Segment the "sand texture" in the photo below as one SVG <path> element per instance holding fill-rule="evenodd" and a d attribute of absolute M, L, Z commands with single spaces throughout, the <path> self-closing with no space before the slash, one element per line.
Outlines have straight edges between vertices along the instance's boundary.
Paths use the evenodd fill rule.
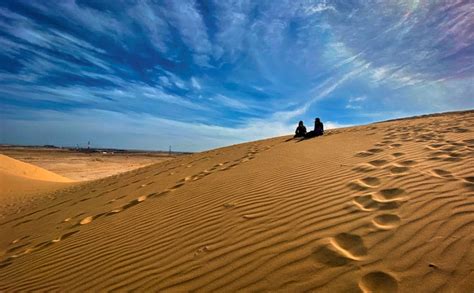
<path fill-rule="evenodd" d="M 67 178 L 54 173 L 36 166 L 16 160 L 7 156 L 0 154 L 0 172 L 3 174 L 7 173 L 14 176 L 24 177 L 24 178 L 37 180 L 59 182 L 72 182 L 73 180 Z"/>
<path fill-rule="evenodd" d="M 41 193 L 43 194 L 69 186 L 72 180 L 36 166 L 16 160 L 7 156 L 0 154 L 0 216 L 5 212 L 6 207 L 19 206 L 25 206 L 29 200 L 34 200 L 37 195 Z"/>
<path fill-rule="evenodd" d="M 322 137 L 301 141 L 283 137 L 231 146 L 179 158 L 62 190 L 18 213 L 4 215 L 0 220 L 0 291 L 56 290 L 63 291 L 95 291 L 110 290 L 231 292 L 235 291 L 328 292 L 474 292 L 474 112 L 465 112 L 381 123 L 335 130 Z"/>
<path fill-rule="evenodd" d="M 0 146 L 0 153 L 12 158 L 40 167 L 75 181 L 83 181 L 99 179 L 125 172 L 148 165 L 164 161 L 183 154 L 178 153 L 174 153 L 170 156 L 165 152 L 134 152 L 130 151 L 113 153 L 109 151 L 105 153 L 99 152 L 92 152 L 88 153 L 67 149 L 36 147 L 28 147 Z"/>

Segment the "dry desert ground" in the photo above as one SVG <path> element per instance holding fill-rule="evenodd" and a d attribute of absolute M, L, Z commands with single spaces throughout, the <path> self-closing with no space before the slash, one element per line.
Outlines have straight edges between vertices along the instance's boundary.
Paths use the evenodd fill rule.
<path fill-rule="evenodd" d="M 176 157 L 179 153 L 169 155 L 165 152 L 113 152 L 109 151 L 101 152 L 94 152 L 78 151 L 67 149 L 36 147 L 24 147 L 0 146 L 0 154 L 43 168 L 55 173 L 76 181 L 82 181 L 98 179 L 121 173 Z"/>
<path fill-rule="evenodd" d="M 294 292 L 474 292 L 474 112 L 470 111 L 391 121 L 328 131 L 324 136 L 302 141 L 281 137 L 235 145 L 181 157 L 101 179 L 84 182 L 69 182 L 62 176 L 33 171 L 36 181 L 52 181 L 51 189 L 37 195 L 24 206 L 22 190 L 3 198 L 6 206 L 18 208 L 0 211 L 0 291 L 52 290 L 70 292 L 126 290 L 178 292 L 193 291 L 209 292 L 258 291 Z M 16 172 L 0 184 L 17 184 L 22 171 L 33 166 L 18 164 Z"/>

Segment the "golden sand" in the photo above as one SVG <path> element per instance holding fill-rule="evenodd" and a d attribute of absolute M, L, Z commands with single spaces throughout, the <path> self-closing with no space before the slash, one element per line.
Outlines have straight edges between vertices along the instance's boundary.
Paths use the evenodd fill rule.
<path fill-rule="evenodd" d="M 4 213 L 7 206 L 11 208 L 11 206 L 20 206 L 24 207 L 29 200 L 34 200 L 37 194 L 51 192 L 69 185 L 73 181 L 67 178 L 33 165 L 16 160 L 7 156 L 0 154 L 0 216 Z"/>
<path fill-rule="evenodd" d="M 24 211 L 4 215 L 0 222 L 0 291 L 52 290 L 71 291 L 131 290 L 148 291 L 269 291 L 292 292 L 308 291 L 333 292 L 473 292 L 474 283 L 474 112 L 467 112 L 380 123 L 331 131 L 324 136 L 302 141 L 282 137 L 226 147 L 171 160 L 119 175 L 70 187 L 34 204 Z"/>

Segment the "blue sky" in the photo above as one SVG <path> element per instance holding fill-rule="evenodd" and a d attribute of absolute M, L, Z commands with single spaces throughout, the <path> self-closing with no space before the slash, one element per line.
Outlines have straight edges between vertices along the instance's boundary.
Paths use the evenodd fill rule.
<path fill-rule="evenodd" d="M 392 118 L 427 113 L 474 108 L 474 5 L 472 1 L 371 0 L 297 1 L 196 1 L 186 0 L 164 1 L 58 1 L 0 1 L 0 143 L 31 144 L 83 145 L 90 141 L 95 146 L 142 149 L 167 149 L 170 144 L 176 150 L 197 151 L 235 143 L 291 133 L 300 119 L 310 126 L 317 115 L 329 127 L 361 124 Z"/>

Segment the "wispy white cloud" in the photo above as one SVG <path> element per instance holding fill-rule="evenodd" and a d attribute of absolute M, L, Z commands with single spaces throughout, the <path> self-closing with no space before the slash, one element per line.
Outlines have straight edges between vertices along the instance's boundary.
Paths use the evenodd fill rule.
<path fill-rule="evenodd" d="M 191 78 L 191 83 L 193 87 L 194 88 L 198 90 L 201 90 L 202 88 L 200 84 L 196 78 L 194 77 Z"/>
<path fill-rule="evenodd" d="M 166 52 L 168 49 L 166 44 L 170 36 L 169 29 L 164 17 L 165 13 L 159 8 L 148 2 L 142 1 L 138 1 L 135 5 L 131 6 L 128 10 L 128 14 L 135 22 L 139 24 L 146 33 L 150 41 L 153 45 L 157 49 L 162 52 Z"/>
<path fill-rule="evenodd" d="M 294 123 L 294 119 L 298 117 L 302 117 L 310 108 L 314 103 L 328 97 L 332 93 L 340 86 L 350 79 L 356 76 L 368 68 L 368 64 L 364 64 L 357 68 L 337 78 L 329 79 L 320 86 L 313 90 L 314 96 L 308 100 L 301 106 L 289 111 L 279 111 L 274 113 L 269 119 L 271 121 L 276 124 L 280 123 L 283 125 L 282 129 L 290 129 Z M 335 126 L 337 125 L 334 121 L 333 124 Z"/>
<path fill-rule="evenodd" d="M 246 39 L 249 32 L 249 26 L 251 25 L 251 21 L 249 18 L 251 11 L 256 4 L 251 1 L 215 1 L 216 8 L 218 12 L 216 18 L 218 25 L 218 29 L 216 33 L 216 46 L 214 53 L 215 58 L 218 59 L 225 53 L 227 58 L 232 62 L 244 49 Z"/>
<path fill-rule="evenodd" d="M 87 74 L 87 72 L 94 72 L 98 70 L 111 73 L 112 71 L 109 64 L 101 58 L 107 53 L 102 49 L 94 46 L 69 34 L 53 29 L 45 29 L 32 20 L 5 9 L 1 9 L 1 13 L 9 22 L 0 22 L 0 27 L 2 31 L 12 38 L 16 38 L 16 42 L 4 37 L 0 37 L 0 42 L 4 45 L 1 51 L 16 59 L 23 64 L 23 68 L 18 75 L 18 79 L 34 81 L 33 80 L 46 75 L 52 72 L 62 72 L 80 74 Z M 77 60 L 90 64 L 90 68 L 77 64 Z M 61 57 L 52 54 L 51 52 L 57 52 L 62 54 Z"/>
<path fill-rule="evenodd" d="M 219 94 L 214 97 L 210 99 L 214 102 L 216 102 L 226 107 L 228 107 L 234 109 L 240 109 L 240 110 L 249 108 L 247 106 L 247 105 L 240 101 L 236 99 L 231 98 L 224 95 Z"/>
<path fill-rule="evenodd" d="M 204 111 L 206 107 L 179 96 L 167 93 L 161 88 L 157 86 L 153 87 L 142 83 L 135 83 L 122 81 L 118 86 L 110 88 L 96 88 L 78 85 L 72 86 L 43 86 L 37 85 L 26 88 L 21 84 L 11 85 L 7 85 L 0 87 L 0 95 L 20 100 L 27 95 L 30 99 L 40 101 L 51 101 L 61 103 L 91 103 L 103 107 L 113 107 L 115 103 L 119 103 L 123 106 L 143 102 L 147 100 L 154 101 L 158 101 L 162 103 L 175 105 L 186 108 Z"/>
<path fill-rule="evenodd" d="M 350 97 L 345 107 L 347 109 L 351 109 L 358 110 L 362 109 L 362 104 L 367 98 L 367 96 L 358 96 L 354 97 Z"/>
<path fill-rule="evenodd" d="M 194 60 L 198 65 L 205 66 L 209 66 L 210 56 L 212 53 L 212 45 L 209 40 L 207 30 L 201 15 L 197 8 L 195 1 L 191 0 L 185 0 L 181 1 L 170 1 L 167 13 L 170 23 L 176 28 L 177 28 L 183 40 L 194 53 Z"/>
<path fill-rule="evenodd" d="M 328 4 L 326 0 L 324 0 L 318 3 L 310 4 L 304 8 L 305 13 L 309 15 L 320 13 L 329 10 L 336 11 L 336 8 L 333 6 Z"/>
<path fill-rule="evenodd" d="M 54 14 L 68 21 L 72 21 L 92 31 L 108 35 L 116 36 L 120 36 L 131 33 L 130 32 L 127 27 L 120 21 L 112 16 L 111 14 L 93 9 L 85 5 L 80 5 L 74 0 L 66 0 L 56 3 L 55 9 L 51 9 L 49 3 L 40 1 L 24 1 L 29 5 L 31 5 L 48 15 L 50 14 Z"/>

